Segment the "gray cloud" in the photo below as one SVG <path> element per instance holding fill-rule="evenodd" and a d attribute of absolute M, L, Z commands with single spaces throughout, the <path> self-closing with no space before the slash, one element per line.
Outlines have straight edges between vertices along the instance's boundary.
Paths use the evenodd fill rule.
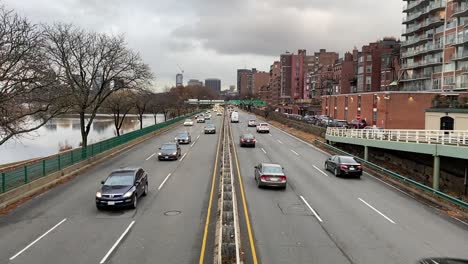
<path fill-rule="evenodd" d="M 182 65 L 186 73 L 185 79 L 192 78 L 203 79 L 211 77 L 222 78 L 224 87 L 236 83 L 236 69 L 245 66 L 267 70 L 272 61 L 278 58 L 279 54 L 286 50 L 293 51 L 303 47 L 310 53 L 321 48 L 343 52 L 385 36 L 399 36 L 401 32 L 401 1 L 391 0 L 239 0 L 232 1 L 222 0 L 136 0 L 45 0 L 41 1 L 29 0 L 3 0 L 4 4 L 37 22 L 49 22 L 59 21 L 73 23 L 92 30 L 113 33 L 124 33 L 130 46 L 141 54 L 158 77 L 157 84 L 161 87 L 173 85 L 178 64 Z"/>

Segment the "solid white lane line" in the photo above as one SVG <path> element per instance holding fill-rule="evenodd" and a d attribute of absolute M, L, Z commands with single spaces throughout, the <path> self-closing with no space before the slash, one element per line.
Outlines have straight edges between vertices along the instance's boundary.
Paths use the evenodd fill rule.
<path fill-rule="evenodd" d="M 159 191 L 163 186 L 167 180 L 168 180 L 171 175 L 171 173 L 169 173 L 163 181 L 158 188 Z"/>
<path fill-rule="evenodd" d="M 105 263 L 107 259 L 112 253 L 121 241 L 129 231 L 132 227 L 134 225 L 135 221 L 132 221 L 126 229 L 121 235 L 111 248 L 107 253 L 102 259 L 100 262 L 100 264 L 101 264 Z"/>
<path fill-rule="evenodd" d="M 272 134 L 271 133 L 267 134 L 272 137 Z"/>
<path fill-rule="evenodd" d="M 198 135 L 197 138 L 198 140 L 200 137 L 200 135 Z"/>
<path fill-rule="evenodd" d="M 300 196 L 300 197 L 306 205 L 312 212 L 316 218 L 317 218 L 319 222 L 323 222 L 322 220 L 316 212 L 305 199 L 303 196 Z"/>
<path fill-rule="evenodd" d="M 263 154 L 267 154 L 267 153 L 262 147 L 261 150 L 265 153 Z"/>
<path fill-rule="evenodd" d="M 9 259 L 9 260 L 13 260 L 14 259 L 28 249 L 51 232 L 56 228 L 61 225 L 61 224 L 67 220 L 67 218 L 65 218 L 62 220 L 57 224 L 40 236 L 24 248 L 16 254 Z"/>
<path fill-rule="evenodd" d="M 299 154 L 293 150 L 290 151 L 292 152 L 296 155 L 299 156 Z"/>
<path fill-rule="evenodd" d="M 277 139 L 277 140 L 280 144 L 284 144 L 283 143 L 281 140 Z"/>
<path fill-rule="evenodd" d="M 358 198 L 358 199 L 369 207 L 382 216 L 390 222 L 394 224 L 396 223 L 391 219 L 382 213 L 371 205 L 362 199 L 360 198 Z"/>
<path fill-rule="evenodd" d="M 180 160 L 181 161 L 184 159 L 187 154 L 188 153 L 185 153 Z"/>
<path fill-rule="evenodd" d="M 321 170 L 321 169 L 314 165 L 313 166 L 313 167 L 324 175 L 328 177 L 330 176 L 325 172 Z"/>
<path fill-rule="evenodd" d="M 147 161 L 153 157 L 153 156 L 157 154 L 155 153 L 154 153 L 151 155 L 147 158 L 146 157 L 146 161 Z"/>
<path fill-rule="evenodd" d="M 196 142 L 196 141 L 192 143 L 191 146 L 192 148 Z"/>

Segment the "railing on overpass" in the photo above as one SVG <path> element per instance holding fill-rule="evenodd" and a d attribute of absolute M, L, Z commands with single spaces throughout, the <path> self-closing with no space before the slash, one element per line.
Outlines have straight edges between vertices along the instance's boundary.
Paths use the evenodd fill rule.
<path fill-rule="evenodd" d="M 86 149 L 78 148 L 50 156 L 40 159 L 36 159 L 30 162 L 16 166 L 0 169 L 0 193 L 3 193 L 40 178 L 62 170 L 68 167 L 104 152 L 118 146 L 129 142 L 133 140 L 183 120 L 191 114 L 169 120 L 165 122 L 154 125 L 118 136 L 111 138 L 89 145 Z"/>
<path fill-rule="evenodd" d="M 445 130 L 407 130 L 373 129 L 348 129 L 329 127 L 326 132 L 326 135 L 338 137 L 374 140 L 398 142 L 406 142 L 426 144 L 440 144 L 445 145 L 468 146 L 468 130 L 453 130 L 449 131 Z"/>

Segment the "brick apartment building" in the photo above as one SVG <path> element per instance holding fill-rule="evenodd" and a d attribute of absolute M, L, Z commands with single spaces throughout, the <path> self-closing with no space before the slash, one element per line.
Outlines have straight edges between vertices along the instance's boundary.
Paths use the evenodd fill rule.
<path fill-rule="evenodd" d="M 238 69 L 237 72 L 237 85 L 239 96 L 242 98 L 248 97 L 252 96 L 254 89 L 253 74 L 257 72 L 258 71 L 254 68 L 250 69 Z"/>
<path fill-rule="evenodd" d="M 354 60 L 353 54 L 346 52 L 343 58 L 337 60 L 337 61 L 333 66 L 333 78 L 335 86 L 331 94 L 345 94 L 350 93 L 356 87 L 352 85 L 355 84 L 355 64 L 358 60 Z"/>
<path fill-rule="evenodd" d="M 402 63 L 403 74 L 401 81 L 403 91 L 425 91 L 432 90 L 455 91 L 466 91 L 468 87 L 468 4 L 467 0 L 409 0 L 403 10 L 407 17 L 402 21 L 406 28 L 402 35 L 407 39 L 402 42 Z"/>
<path fill-rule="evenodd" d="M 280 75 L 281 79 L 280 88 L 280 100 L 284 103 L 293 103 L 294 100 L 307 98 L 308 97 L 305 93 L 304 84 L 304 61 L 306 54 L 306 50 L 298 50 L 298 55 L 288 52 L 280 56 Z"/>
<path fill-rule="evenodd" d="M 252 79 L 253 85 L 253 89 L 252 93 L 253 97 L 257 97 L 261 87 L 268 86 L 269 82 L 270 74 L 269 72 L 259 71 L 257 71 L 253 73 Z"/>
<path fill-rule="evenodd" d="M 315 52 L 311 59 L 315 62 L 313 67 L 308 67 L 307 77 L 306 81 L 306 85 L 309 85 L 309 93 L 308 98 L 320 98 L 320 96 L 330 93 L 333 88 L 335 84 L 333 71 L 333 66 L 337 61 L 339 57 L 337 52 L 327 52 L 326 49 L 320 49 L 320 52 Z"/>

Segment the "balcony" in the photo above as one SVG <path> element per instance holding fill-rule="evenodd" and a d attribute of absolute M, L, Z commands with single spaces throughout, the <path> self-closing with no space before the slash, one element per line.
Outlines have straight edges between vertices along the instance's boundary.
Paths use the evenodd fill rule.
<path fill-rule="evenodd" d="M 451 59 L 455 61 L 468 61 L 468 52 L 464 52 L 466 53 L 459 54 L 455 54 Z"/>
<path fill-rule="evenodd" d="M 422 73 L 420 74 L 414 74 L 410 76 L 406 76 L 400 79 L 400 82 L 414 81 L 419 80 L 430 79 L 432 75 L 431 73 Z"/>
<path fill-rule="evenodd" d="M 403 18 L 403 24 L 407 24 L 417 19 L 418 19 L 424 15 L 430 14 L 431 12 L 443 9 L 445 9 L 446 5 L 446 0 L 441 0 L 427 6 L 420 11 L 419 11 L 407 16 L 406 18 Z"/>
<path fill-rule="evenodd" d="M 411 2 L 410 2 L 403 8 L 403 12 L 406 13 L 410 12 L 412 10 L 417 7 L 422 3 L 427 1 L 429 0 L 416 0 Z"/>
<path fill-rule="evenodd" d="M 405 58 L 412 57 L 429 53 L 442 51 L 443 49 L 442 45 L 430 45 L 422 49 L 404 52 L 402 54 L 402 58 Z"/>
<path fill-rule="evenodd" d="M 468 3 L 464 2 L 460 2 L 458 6 L 454 9 L 454 13 L 453 16 L 456 17 L 460 17 L 467 16 L 468 14 Z"/>
<path fill-rule="evenodd" d="M 407 36 L 415 33 L 421 31 L 425 31 L 430 28 L 433 27 L 437 27 L 444 24 L 444 19 L 439 17 L 431 17 L 416 25 L 409 27 L 405 30 L 403 30 L 402 36 Z"/>
<path fill-rule="evenodd" d="M 435 59 L 429 59 L 411 63 L 403 63 L 402 65 L 402 69 L 412 69 L 429 66 L 440 64 L 442 64 L 442 58 L 437 58 Z"/>
<path fill-rule="evenodd" d="M 433 39 L 433 34 L 427 34 L 427 35 L 419 37 L 415 37 L 409 40 L 403 41 L 401 45 L 402 47 L 411 46 L 418 44 L 420 44 L 424 42 L 426 42 Z"/>
<path fill-rule="evenodd" d="M 458 46 L 465 45 L 463 44 L 468 44 L 468 32 L 466 35 L 465 33 L 462 37 L 458 37 L 453 45 Z"/>

